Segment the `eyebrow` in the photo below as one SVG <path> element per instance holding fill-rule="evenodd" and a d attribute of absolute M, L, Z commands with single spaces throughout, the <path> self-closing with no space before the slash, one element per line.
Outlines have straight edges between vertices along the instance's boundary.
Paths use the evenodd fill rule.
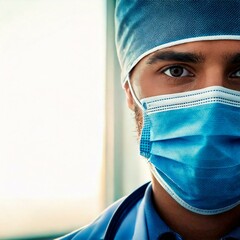
<path fill-rule="evenodd" d="M 239 64 L 240 62 L 240 53 L 236 53 L 236 54 L 232 56 L 229 58 L 229 62 L 232 64 Z"/>
<path fill-rule="evenodd" d="M 191 63 L 201 63 L 204 61 L 204 57 L 200 54 L 191 53 L 185 52 L 165 51 L 158 51 L 151 56 L 150 56 L 148 60 L 147 59 L 147 64 L 154 64 L 160 61 L 177 61 Z M 240 55 L 239 56 L 240 58 Z"/>

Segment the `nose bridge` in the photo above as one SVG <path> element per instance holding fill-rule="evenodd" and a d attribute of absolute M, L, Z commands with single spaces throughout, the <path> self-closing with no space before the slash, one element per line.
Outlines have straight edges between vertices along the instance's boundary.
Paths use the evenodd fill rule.
<path fill-rule="evenodd" d="M 212 64 L 214 63 L 210 64 L 206 67 L 200 82 L 201 82 L 202 87 L 219 86 L 224 86 L 226 82 L 226 79 L 225 72 L 222 65 L 220 64 Z"/>

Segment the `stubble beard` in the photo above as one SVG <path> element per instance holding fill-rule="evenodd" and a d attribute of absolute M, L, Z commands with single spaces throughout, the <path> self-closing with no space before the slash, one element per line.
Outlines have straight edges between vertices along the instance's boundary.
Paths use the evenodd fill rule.
<path fill-rule="evenodd" d="M 142 110 L 136 105 L 134 105 L 134 109 L 135 117 L 136 124 L 137 136 L 138 140 L 140 140 L 141 133 L 143 125 L 143 117 Z"/>

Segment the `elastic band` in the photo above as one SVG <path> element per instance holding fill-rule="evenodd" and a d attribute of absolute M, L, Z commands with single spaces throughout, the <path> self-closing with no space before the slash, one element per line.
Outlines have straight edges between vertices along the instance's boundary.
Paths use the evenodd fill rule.
<path fill-rule="evenodd" d="M 128 73 L 127 80 L 129 87 L 131 93 L 135 102 L 142 111 L 144 111 L 145 110 L 139 99 L 137 97 L 133 89 L 130 81 L 129 75 Z"/>

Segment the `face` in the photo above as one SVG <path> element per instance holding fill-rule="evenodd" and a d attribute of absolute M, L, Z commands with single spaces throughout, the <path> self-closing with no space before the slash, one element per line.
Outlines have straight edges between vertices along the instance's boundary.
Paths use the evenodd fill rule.
<path fill-rule="evenodd" d="M 175 93 L 195 90 L 211 86 L 221 86 L 240 91 L 240 41 L 234 40 L 216 40 L 212 41 L 206 41 L 187 43 L 159 50 L 147 56 L 140 61 L 131 72 L 130 78 L 133 89 L 138 99 L 159 95 Z M 129 107 L 136 112 L 137 123 L 139 133 L 142 126 L 141 112 L 135 104 L 131 92 L 127 83 L 125 87 L 126 94 Z"/>

